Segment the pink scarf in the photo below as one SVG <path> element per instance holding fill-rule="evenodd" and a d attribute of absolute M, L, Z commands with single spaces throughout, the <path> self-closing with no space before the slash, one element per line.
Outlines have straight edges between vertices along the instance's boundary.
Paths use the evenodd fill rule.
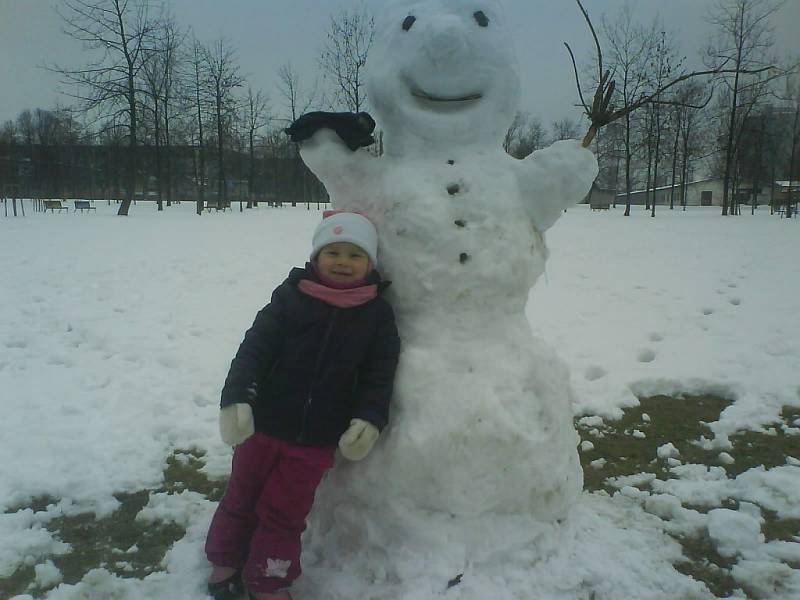
<path fill-rule="evenodd" d="M 358 306 L 367 302 L 377 296 L 377 284 L 365 285 L 356 283 L 356 287 L 340 288 L 335 288 L 303 278 L 298 284 L 298 288 L 304 293 L 310 296 L 321 300 L 331 305 L 341 308 L 346 308 Z"/>

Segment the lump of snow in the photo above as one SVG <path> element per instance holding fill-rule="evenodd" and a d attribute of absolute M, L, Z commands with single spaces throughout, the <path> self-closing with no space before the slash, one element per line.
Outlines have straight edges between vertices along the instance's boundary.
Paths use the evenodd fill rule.
<path fill-rule="evenodd" d="M 735 460 L 729 453 L 725 452 L 721 452 L 718 456 L 719 461 L 723 463 L 724 464 L 728 464 L 728 465 L 732 464 L 736 461 Z"/>
<path fill-rule="evenodd" d="M 51 560 L 47 560 L 45 563 L 36 565 L 34 569 L 35 573 L 35 583 L 41 588 L 51 588 L 61 583 L 63 577 L 61 572 L 54 564 Z"/>
<path fill-rule="evenodd" d="M 655 494 L 646 499 L 645 506 L 646 511 L 659 517 L 666 520 L 673 519 L 680 511 L 682 507 L 680 499 L 673 495 L 669 494 Z"/>
<path fill-rule="evenodd" d="M 651 421 L 649 414 L 645 413 L 643 413 L 641 417 L 643 422 L 648 423 L 652 422 Z"/>
<path fill-rule="evenodd" d="M 638 430 L 633 430 L 633 434 L 632 432 L 633 437 L 638 439 L 642 439 L 646 438 L 646 436 L 642 431 Z"/>
<path fill-rule="evenodd" d="M 585 452 L 590 451 L 594 448 L 594 444 L 590 441 L 586 440 L 581 442 L 580 447 L 581 451 Z"/>
<path fill-rule="evenodd" d="M 682 465 L 682 461 L 679 460 L 671 457 L 666 460 L 669 467 L 676 467 Z"/>
<path fill-rule="evenodd" d="M 671 443 L 667 443 L 662 445 L 657 448 L 657 453 L 658 457 L 662 459 L 671 458 L 677 458 L 680 454 L 679 450 Z"/>
<path fill-rule="evenodd" d="M 786 564 L 773 562 L 765 560 L 742 560 L 734 565 L 731 572 L 735 580 L 748 590 L 750 597 L 767 598 L 785 598 L 796 597 L 791 590 L 797 591 L 796 575 L 792 568 Z"/>
<path fill-rule="evenodd" d="M 600 427 L 604 425 L 604 422 L 602 418 L 598 416 L 586 416 L 578 420 L 578 425 L 584 427 Z"/>
<path fill-rule="evenodd" d="M 644 491 L 632 486 L 624 486 L 619 490 L 619 494 L 630 499 L 644 501 L 650 496 L 650 492 Z"/>
<path fill-rule="evenodd" d="M 786 459 L 786 463 L 787 465 L 796 466 L 800 466 L 800 461 L 796 458 L 791 456 L 787 456 Z"/>
<path fill-rule="evenodd" d="M 743 554 L 755 549 L 764 542 L 764 538 L 759 520 L 750 515 L 743 512 L 721 508 L 708 511 L 708 530 L 709 536 L 714 543 L 720 555 L 730 557 Z"/>
<path fill-rule="evenodd" d="M 604 458 L 600 458 L 590 462 L 590 465 L 592 468 L 599 469 L 603 468 L 607 462 L 608 461 Z"/>
<path fill-rule="evenodd" d="M 641 472 L 636 474 L 620 476 L 609 479 L 609 482 L 616 487 L 620 489 L 627 486 L 634 486 L 636 487 L 649 484 L 656 479 L 656 475 L 653 473 L 645 472 Z"/>

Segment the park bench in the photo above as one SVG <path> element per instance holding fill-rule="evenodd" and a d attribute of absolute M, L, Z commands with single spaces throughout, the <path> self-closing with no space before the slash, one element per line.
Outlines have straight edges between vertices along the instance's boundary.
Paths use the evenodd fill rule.
<path fill-rule="evenodd" d="M 44 207 L 45 213 L 49 209 L 53 213 L 56 209 L 60 211 L 63 210 L 68 210 L 68 207 L 62 205 L 61 200 L 44 200 Z"/>
<path fill-rule="evenodd" d="M 227 209 L 230 209 L 230 201 L 225 202 L 221 201 L 206 201 L 205 209 L 208 211 L 215 210 L 222 210 L 223 212 Z"/>
<path fill-rule="evenodd" d="M 96 207 L 90 205 L 90 201 L 78 200 L 74 200 L 74 208 L 73 212 L 76 212 L 77 210 L 81 210 L 81 212 L 92 210 L 96 210 Z"/>
<path fill-rule="evenodd" d="M 778 205 L 775 211 L 779 214 L 782 219 L 786 216 L 787 208 L 786 202 L 782 204 Z M 798 209 L 799 203 L 792 203 L 791 208 L 791 216 L 797 218 L 798 216 Z"/>
<path fill-rule="evenodd" d="M 608 203 L 592 203 L 591 202 L 590 207 L 592 211 L 599 210 L 609 210 L 610 208 L 610 204 Z"/>

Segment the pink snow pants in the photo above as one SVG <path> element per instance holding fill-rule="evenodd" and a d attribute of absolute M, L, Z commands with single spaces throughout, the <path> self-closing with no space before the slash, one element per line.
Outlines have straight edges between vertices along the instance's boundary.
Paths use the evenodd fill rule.
<path fill-rule="evenodd" d="M 300 574 L 301 535 L 306 525 L 305 521 L 311 509 L 316 489 L 325 473 L 334 464 L 335 446 L 321 447 L 297 446 L 257 432 L 235 449 L 232 464 L 232 472 L 224 495 L 213 517 L 206 541 L 205 549 L 208 560 L 214 565 L 243 569 L 243 578 L 249 591 L 255 593 L 272 592 L 287 588 Z"/>

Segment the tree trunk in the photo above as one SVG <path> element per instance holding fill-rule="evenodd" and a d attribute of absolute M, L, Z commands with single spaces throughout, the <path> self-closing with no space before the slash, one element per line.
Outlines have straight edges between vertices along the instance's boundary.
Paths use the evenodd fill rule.
<path fill-rule="evenodd" d="M 157 99 L 154 99 L 155 146 L 156 178 L 156 182 L 158 197 L 157 203 L 158 211 L 163 211 L 163 194 L 161 168 L 160 137 L 160 123 L 158 105 Z"/>
<path fill-rule="evenodd" d="M 655 217 L 657 197 L 659 157 L 660 151 L 660 142 L 662 134 L 661 129 L 660 114 L 660 110 L 658 106 L 655 107 L 655 124 L 656 134 L 654 158 L 653 179 L 653 195 L 652 202 L 651 217 Z"/>
<path fill-rule="evenodd" d="M 165 96 L 164 109 L 165 148 L 166 177 L 167 203 L 168 207 L 172 205 L 173 197 L 172 159 L 172 153 L 170 131 L 169 122 L 170 124 L 170 118 L 168 109 L 169 105 L 168 100 L 169 96 Z"/>
<path fill-rule="evenodd" d="M 680 111 L 676 111 L 677 117 L 675 136 L 673 147 L 672 166 L 671 180 L 670 197 L 669 209 L 674 210 L 674 196 L 676 180 L 676 172 L 678 156 L 679 138 L 681 130 L 681 115 Z"/>
<path fill-rule="evenodd" d="M 795 110 L 794 121 L 792 131 L 792 142 L 789 165 L 789 184 L 787 193 L 786 218 L 792 218 L 793 202 L 793 187 L 795 168 L 795 161 L 797 154 L 798 139 L 800 138 L 800 131 L 798 131 L 798 122 L 800 119 L 800 105 L 799 103 Z"/>
<path fill-rule="evenodd" d="M 218 169 L 218 186 L 217 207 L 220 207 L 220 201 L 223 207 L 227 202 L 227 190 L 223 150 L 223 128 L 221 98 L 221 90 L 219 84 L 217 84 L 216 93 L 217 94 L 216 105 L 217 135 L 217 147 L 218 155 L 217 159 Z"/>
<path fill-rule="evenodd" d="M 626 205 L 624 213 L 624 216 L 630 216 L 631 202 L 631 163 L 632 159 L 630 135 L 630 119 L 629 114 L 625 114 L 625 171 L 626 193 Z"/>
<path fill-rule="evenodd" d="M 135 188 L 137 165 L 137 120 L 135 100 L 134 83 L 131 66 L 131 74 L 128 75 L 128 86 L 129 84 L 128 101 L 130 114 L 129 137 L 129 141 L 127 161 L 127 190 L 126 197 L 121 204 L 117 214 L 120 216 L 127 216 L 135 194 Z"/>
<path fill-rule="evenodd" d="M 737 59 L 735 65 L 737 70 L 734 77 L 733 96 L 729 115 L 728 132 L 728 139 L 726 147 L 726 154 L 725 167 L 723 181 L 723 197 L 722 216 L 728 215 L 729 187 L 731 179 L 731 167 L 733 152 L 733 146 L 734 132 L 736 124 L 736 118 L 738 97 L 739 69 L 742 63 L 742 40 L 737 38 Z M 744 7 L 740 7 L 740 12 L 739 34 L 740 38 L 743 34 L 744 22 Z"/>

